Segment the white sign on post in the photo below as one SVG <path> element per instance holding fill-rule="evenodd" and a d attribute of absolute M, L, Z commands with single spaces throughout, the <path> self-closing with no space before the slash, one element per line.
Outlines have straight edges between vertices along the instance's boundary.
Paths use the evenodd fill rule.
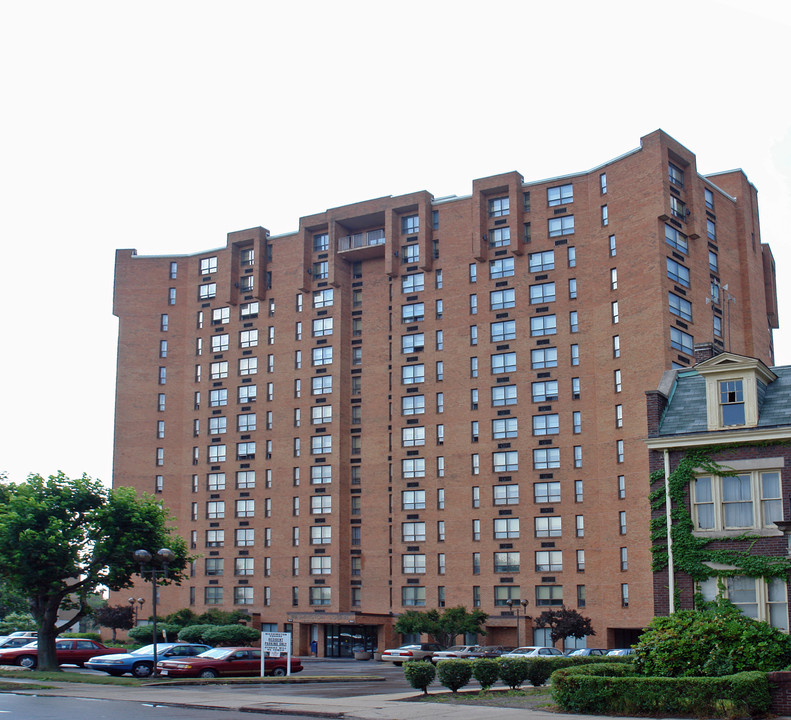
<path fill-rule="evenodd" d="M 265 676 L 265 663 L 267 654 L 273 657 L 280 657 L 282 653 L 287 653 L 286 664 L 286 673 L 289 677 L 291 673 L 291 634 L 283 632 L 261 632 L 261 677 Z"/>

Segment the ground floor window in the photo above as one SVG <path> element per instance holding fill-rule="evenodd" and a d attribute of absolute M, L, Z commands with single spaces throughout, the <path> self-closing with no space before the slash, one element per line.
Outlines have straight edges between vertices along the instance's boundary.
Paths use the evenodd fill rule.
<path fill-rule="evenodd" d="M 377 626 L 363 625 L 324 625 L 324 656 L 329 657 L 354 657 L 354 652 L 374 652 L 377 648 Z"/>
<path fill-rule="evenodd" d="M 741 610 L 746 616 L 764 621 L 788 633 L 789 626 L 786 584 L 784 580 L 775 578 L 767 580 L 743 576 L 722 577 L 722 594 Z M 718 578 L 713 577 L 699 583 L 699 590 L 706 600 L 715 600 L 719 593 Z"/>

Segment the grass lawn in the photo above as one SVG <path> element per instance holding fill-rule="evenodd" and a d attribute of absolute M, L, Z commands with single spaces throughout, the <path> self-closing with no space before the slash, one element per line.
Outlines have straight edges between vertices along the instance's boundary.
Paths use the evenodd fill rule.
<path fill-rule="evenodd" d="M 541 687 L 537 688 L 528 688 L 516 690 L 496 689 L 487 692 L 481 691 L 460 691 L 455 694 L 448 692 L 432 693 L 415 697 L 414 702 L 433 703 L 441 703 L 529 709 L 553 710 L 557 708 L 551 698 L 551 691 L 549 687 Z"/>

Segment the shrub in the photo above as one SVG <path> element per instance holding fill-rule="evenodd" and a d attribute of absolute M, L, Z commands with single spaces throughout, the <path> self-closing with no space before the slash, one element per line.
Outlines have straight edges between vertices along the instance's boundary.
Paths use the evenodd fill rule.
<path fill-rule="evenodd" d="M 436 667 L 429 661 L 412 661 L 404 664 L 403 668 L 405 677 L 409 683 L 413 688 L 421 690 L 426 694 L 428 686 L 432 683 L 436 675 Z"/>
<path fill-rule="evenodd" d="M 9 635 L 13 632 L 22 631 L 31 631 L 38 630 L 37 623 L 30 612 L 11 612 L 4 617 L 0 624 L 0 635 Z"/>
<path fill-rule="evenodd" d="M 765 713 L 770 705 L 769 685 L 764 673 L 752 672 L 718 678 L 694 677 L 679 678 L 628 676 L 629 666 L 621 664 L 602 664 L 556 671 L 552 676 L 552 697 L 565 712 L 610 715 L 661 715 L 672 714 L 717 717 L 732 717 Z"/>
<path fill-rule="evenodd" d="M 179 631 L 178 636 L 179 641 L 193 643 L 204 642 L 204 633 L 218 626 L 210 624 L 195 624 L 183 628 Z"/>
<path fill-rule="evenodd" d="M 206 630 L 203 634 L 203 641 L 208 644 L 214 646 L 223 646 L 248 645 L 260 639 L 260 632 L 253 628 L 242 625 L 222 625 Z"/>
<path fill-rule="evenodd" d="M 152 632 L 153 634 L 152 626 L 138 626 L 128 631 L 128 636 L 136 642 L 143 643 L 148 643 L 152 642 Z M 158 642 L 163 640 L 161 630 L 158 625 Z"/>
<path fill-rule="evenodd" d="M 529 672 L 529 666 L 527 658 L 507 657 L 501 657 L 497 659 L 499 667 L 499 676 L 503 683 L 513 690 L 519 687 L 528 678 Z"/>
<path fill-rule="evenodd" d="M 736 607 L 719 604 L 702 610 L 683 610 L 670 616 L 654 618 L 636 646 L 635 667 L 645 675 L 669 677 L 716 676 L 754 670 L 769 671 L 781 669 L 791 663 L 791 637 L 765 623 L 746 617 Z"/>
<path fill-rule="evenodd" d="M 442 685 L 448 688 L 454 693 L 459 689 L 469 683 L 472 675 L 472 664 L 469 660 L 455 659 L 441 660 L 437 666 L 437 675 L 439 680 Z"/>
<path fill-rule="evenodd" d="M 496 659 L 490 658 L 482 658 L 472 661 L 472 675 L 480 684 L 483 690 L 487 690 L 496 683 L 499 677 L 499 666 Z"/>
<path fill-rule="evenodd" d="M 101 637 L 99 633 L 93 632 L 75 632 L 73 633 L 64 633 L 60 635 L 60 637 L 67 638 L 71 638 L 90 639 L 101 643 Z"/>

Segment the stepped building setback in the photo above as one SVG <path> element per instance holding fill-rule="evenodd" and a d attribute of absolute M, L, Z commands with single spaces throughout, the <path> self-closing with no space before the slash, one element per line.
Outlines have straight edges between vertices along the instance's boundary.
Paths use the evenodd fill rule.
<path fill-rule="evenodd" d="M 141 256 L 131 249 L 117 250 L 114 312 L 120 319 L 113 484 L 158 493 L 197 558 L 188 583 L 160 591 L 163 614 L 180 608 L 248 610 L 255 627 L 293 632 L 295 652 L 304 654 L 315 638 L 321 655 L 340 656 L 399 643 L 392 625 L 403 611 L 462 605 L 488 612 L 486 644 L 546 643 L 545 631 L 534 628 L 530 617 L 560 605 L 578 609 L 593 620 L 597 646 L 627 646 L 654 615 L 654 582 L 650 559 L 646 395 L 666 370 L 694 366 L 694 345 L 701 343 L 773 364 L 772 329 L 777 327 L 774 262 L 759 234 L 757 192 L 741 170 L 702 176 L 697 173 L 695 155 L 660 130 L 643 137 L 639 147 L 590 171 L 529 183 L 517 171 L 473 181 L 471 196 L 436 199 L 427 191 L 360 202 L 301 218 L 298 231 L 274 237 L 263 227 L 229 233 L 226 247 L 179 256 Z"/>

